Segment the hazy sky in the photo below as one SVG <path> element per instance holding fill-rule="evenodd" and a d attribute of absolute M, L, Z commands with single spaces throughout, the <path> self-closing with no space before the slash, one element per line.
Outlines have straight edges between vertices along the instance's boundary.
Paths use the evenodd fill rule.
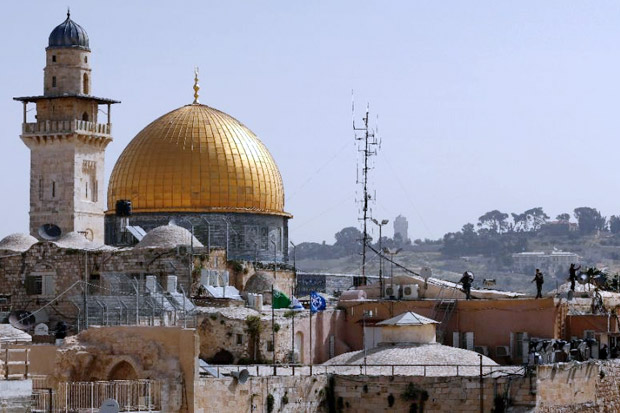
<path fill-rule="evenodd" d="M 356 198 L 356 152 L 351 125 L 351 92 L 354 88 L 359 118 L 367 101 L 378 120 L 383 144 L 372 173 L 377 199 L 373 214 L 378 218 L 408 217 L 410 238 L 437 238 L 492 209 L 516 213 L 540 205 L 551 216 L 582 206 L 598 207 L 605 215 L 620 214 L 619 142 L 620 122 L 620 2 L 516 1 L 235 1 L 110 1 L 73 3 L 72 18 L 90 34 L 93 94 L 123 101 L 112 110 L 114 142 L 107 148 L 106 177 L 125 146 L 142 128 L 162 114 L 192 101 L 193 66 L 201 67 L 201 102 L 231 114 L 255 132 L 270 149 L 284 178 L 287 211 L 295 216 L 289 223 L 292 241 L 333 241 L 333 234 L 343 226 L 358 225 Z M 0 121 L 2 138 L 0 152 L 2 233 L 27 232 L 29 200 L 29 152 L 20 140 L 22 106 L 11 97 L 41 94 L 48 33 L 65 19 L 67 1 L 5 2 L 0 19 L 3 63 L 0 67 Z"/>

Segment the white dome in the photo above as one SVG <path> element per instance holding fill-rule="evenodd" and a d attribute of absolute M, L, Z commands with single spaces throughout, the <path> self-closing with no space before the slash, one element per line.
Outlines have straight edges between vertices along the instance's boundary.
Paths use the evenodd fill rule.
<path fill-rule="evenodd" d="M 192 235 L 187 229 L 176 225 L 163 225 L 148 232 L 141 241 L 137 244 L 135 248 L 175 248 L 180 245 L 191 245 L 193 237 L 193 247 L 203 247 L 203 244 L 194 237 Z"/>
<path fill-rule="evenodd" d="M 473 351 L 437 344 L 409 345 L 382 345 L 366 351 L 366 365 L 417 365 L 409 367 L 398 367 L 397 374 L 416 374 L 416 370 L 423 371 L 426 365 L 426 375 L 440 376 L 457 374 L 455 365 L 459 365 L 458 375 L 474 375 L 479 374 L 480 355 Z M 327 365 L 359 365 L 364 364 L 364 351 L 361 350 L 342 354 L 331 359 L 323 364 Z M 498 366 L 496 362 L 486 356 L 482 356 L 483 366 Z M 380 374 L 391 374 L 391 370 L 388 366 L 385 371 L 381 370 Z M 352 371 L 359 373 L 359 368 L 351 367 Z M 378 372 L 373 369 L 373 374 Z"/>
<path fill-rule="evenodd" d="M 27 234 L 19 233 L 15 233 L 7 236 L 0 241 L 0 250 L 6 250 L 22 252 L 27 251 L 33 245 L 39 241 L 32 236 Z"/>

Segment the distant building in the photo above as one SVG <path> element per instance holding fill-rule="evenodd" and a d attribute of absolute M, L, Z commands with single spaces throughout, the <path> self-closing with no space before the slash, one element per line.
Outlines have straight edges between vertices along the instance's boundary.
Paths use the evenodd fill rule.
<path fill-rule="evenodd" d="M 579 228 L 577 223 L 567 221 L 559 220 L 555 220 L 557 221 L 552 221 L 545 224 L 541 227 L 541 232 L 550 235 L 567 235 L 573 232 L 577 232 Z"/>
<path fill-rule="evenodd" d="M 409 239 L 408 236 L 408 224 L 407 220 L 404 216 L 400 215 L 395 218 L 394 223 L 394 240 L 397 236 L 401 239 L 402 243 L 407 243 Z"/>
<path fill-rule="evenodd" d="M 581 257 L 575 253 L 557 250 L 549 253 L 541 252 L 528 252 L 516 253 L 512 255 L 513 261 L 514 261 L 513 268 L 522 272 L 531 272 L 536 268 L 540 268 L 543 272 L 548 271 L 556 272 L 559 270 L 565 270 L 567 271 L 571 263 L 577 263 Z"/>

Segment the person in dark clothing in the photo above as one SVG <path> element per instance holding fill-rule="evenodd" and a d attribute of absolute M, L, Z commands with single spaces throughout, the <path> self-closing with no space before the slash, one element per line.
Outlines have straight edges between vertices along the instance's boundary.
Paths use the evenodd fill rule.
<path fill-rule="evenodd" d="M 576 268 L 574 263 L 571 263 L 569 270 L 569 279 L 571 284 L 570 288 L 574 293 L 575 289 L 575 284 L 577 277 L 577 271 L 580 270 L 581 266 L 577 266 Z"/>
<path fill-rule="evenodd" d="M 469 300 L 471 299 L 471 286 L 473 282 L 473 275 L 474 274 L 469 271 L 465 271 L 467 272 L 464 272 L 462 277 L 459 282 L 463 285 L 463 290 L 466 296 L 466 299 Z"/>
<path fill-rule="evenodd" d="M 542 271 L 541 273 L 539 269 L 536 269 L 535 277 L 532 281 L 532 282 L 536 282 L 537 292 L 536 299 L 541 298 L 542 298 L 542 287 L 544 283 L 544 277 Z"/>
<path fill-rule="evenodd" d="M 604 344 L 600 350 L 599 353 L 599 359 L 603 359 L 604 360 L 608 358 L 608 348 L 607 344 Z"/>

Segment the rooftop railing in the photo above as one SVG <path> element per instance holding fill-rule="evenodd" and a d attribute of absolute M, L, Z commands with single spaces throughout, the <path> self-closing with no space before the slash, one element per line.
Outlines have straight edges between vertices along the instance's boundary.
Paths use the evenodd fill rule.
<path fill-rule="evenodd" d="M 23 123 L 22 132 L 24 134 L 44 134 L 67 133 L 88 133 L 108 135 L 111 133 L 111 124 L 102 124 L 81 120 L 63 120 L 56 121 L 46 120 L 46 121 L 27 123 Z"/>

